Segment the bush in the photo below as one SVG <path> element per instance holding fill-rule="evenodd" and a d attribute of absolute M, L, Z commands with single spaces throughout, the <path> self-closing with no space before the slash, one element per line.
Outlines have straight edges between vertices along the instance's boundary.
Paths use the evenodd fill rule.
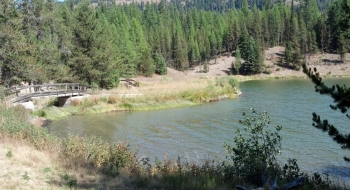
<path fill-rule="evenodd" d="M 116 104 L 117 102 L 117 96 L 109 96 L 107 102 L 109 104 Z"/>
<path fill-rule="evenodd" d="M 230 78 L 229 80 L 229 84 L 233 87 L 231 88 L 235 88 L 238 89 L 239 88 L 239 84 L 238 80 L 234 78 Z"/>
<path fill-rule="evenodd" d="M 216 78 L 215 83 L 216 86 L 227 87 L 237 88 L 239 87 L 239 83 L 237 79 L 228 77 L 219 77 L 221 78 Z"/>
<path fill-rule="evenodd" d="M 46 117 L 47 115 L 47 113 L 43 110 L 38 110 L 33 113 L 33 114 L 40 117 Z"/>
<path fill-rule="evenodd" d="M 228 153 L 229 158 L 233 165 L 232 166 L 227 163 L 223 163 L 226 165 L 225 174 L 227 177 L 231 178 L 235 175 L 241 180 L 258 185 L 263 185 L 260 177 L 262 170 L 266 170 L 266 175 L 277 175 L 279 168 L 277 164 L 276 156 L 280 153 L 281 145 L 281 137 L 278 132 L 283 128 L 280 126 L 270 127 L 270 119 L 266 112 L 259 113 L 252 108 L 251 111 L 252 116 L 243 112 L 244 119 L 239 122 L 245 126 L 244 130 L 248 136 L 244 136 L 238 128 L 234 140 L 235 144 L 234 148 L 229 145 L 225 144 L 225 147 Z"/>
<path fill-rule="evenodd" d="M 270 69 L 266 69 L 262 72 L 265 74 L 271 74 L 272 72 L 272 70 Z"/>

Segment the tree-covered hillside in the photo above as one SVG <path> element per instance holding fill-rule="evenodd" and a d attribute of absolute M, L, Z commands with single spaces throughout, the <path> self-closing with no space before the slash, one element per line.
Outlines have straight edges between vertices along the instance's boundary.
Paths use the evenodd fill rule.
<path fill-rule="evenodd" d="M 31 83 L 42 83 L 51 80 L 59 82 L 80 82 L 97 85 L 106 88 L 117 86 L 120 77 L 131 77 L 137 75 L 151 76 L 155 74 L 166 74 L 166 66 L 180 70 L 185 70 L 191 67 L 195 66 L 226 52 L 234 54 L 239 47 L 243 64 L 237 68 L 242 74 L 252 74 L 261 72 L 263 67 L 263 52 L 266 48 L 279 45 L 286 47 L 285 58 L 281 64 L 298 70 L 303 61 L 307 60 L 307 55 L 319 52 L 334 52 L 343 55 L 349 51 L 349 36 L 345 35 L 350 26 L 343 21 L 348 11 L 341 6 L 349 0 L 337 0 L 325 11 L 319 11 L 319 3 L 315 0 L 307 0 L 296 3 L 292 1 L 287 5 L 281 1 L 260 3 L 243 0 L 241 6 L 235 5 L 219 5 L 224 8 L 206 8 L 218 1 L 188 1 L 180 6 L 179 1 L 167 2 L 163 0 L 156 4 L 140 4 L 118 5 L 102 3 L 95 7 L 88 0 L 81 1 L 76 4 L 72 1 L 58 2 L 51 0 L 1 0 L 0 9 L 0 53 L 1 83 L 8 86 L 24 81 Z M 221 1 L 228 4 L 233 1 Z M 202 3 L 209 2 L 208 5 Z"/>

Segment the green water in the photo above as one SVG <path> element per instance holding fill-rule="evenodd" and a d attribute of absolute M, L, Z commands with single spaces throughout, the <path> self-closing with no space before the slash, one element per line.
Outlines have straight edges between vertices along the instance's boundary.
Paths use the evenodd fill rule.
<path fill-rule="evenodd" d="M 295 79 L 291 80 L 277 80 L 249 81 L 241 83 L 242 96 L 233 100 L 226 100 L 197 106 L 151 111 L 123 112 L 116 112 L 104 114 L 73 116 L 52 123 L 48 128 L 52 132 L 63 136 L 69 133 L 84 135 L 94 135 L 110 141 L 127 141 L 132 148 L 138 148 L 140 156 L 146 156 L 152 159 L 156 157 L 160 159 L 167 158 L 174 159 L 179 155 L 186 161 L 200 161 L 204 158 L 223 160 L 226 154 L 222 143 L 233 144 L 233 137 L 237 128 L 241 128 L 237 121 L 242 118 L 242 113 L 252 107 L 259 111 L 266 110 L 269 114 L 273 125 L 282 125 L 282 153 L 279 159 L 284 162 L 289 158 L 296 158 L 301 168 L 305 171 L 310 171 L 326 172 L 333 176 L 350 181 L 350 165 L 343 161 L 343 156 L 349 156 L 350 151 L 341 149 L 339 145 L 335 143 L 323 132 L 312 127 L 311 113 L 315 111 L 335 125 L 345 128 L 348 121 L 343 114 L 330 109 L 328 105 L 332 103 L 331 97 L 321 96 L 314 92 L 313 84 L 308 79 Z M 328 83 L 349 84 L 350 78 L 327 79 Z M 345 131 L 349 132 L 348 127 Z"/>

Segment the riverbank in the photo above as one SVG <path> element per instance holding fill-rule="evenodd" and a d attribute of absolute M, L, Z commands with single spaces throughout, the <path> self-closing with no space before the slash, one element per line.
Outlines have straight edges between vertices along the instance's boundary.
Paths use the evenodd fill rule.
<path fill-rule="evenodd" d="M 44 106 L 52 104 L 44 103 L 43 108 L 34 111 L 35 115 L 52 120 L 71 115 L 80 114 L 91 114 L 118 111 L 152 110 L 196 105 L 209 102 L 218 101 L 222 99 L 233 98 L 240 95 L 238 80 L 232 77 L 227 76 L 208 79 L 210 78 L 198 78 L 188 81 L 170 82 L 166 80 L 150 83 L 144 82 L 140 82 L 138 87 L 132 87 L 132 88 L 122 85 L 115 89 L 95 92 L 90 96 L 70 99 L 67 103 L 69 106 L 62 107 L 48 106 Z M 138 96 L 129 96 L 132 94 L 137 95 Z"/>
<path fill-rule="evenodd" d="M 0 110 L 1 119 L 0 124 L 0 167 L 4 169 L 0 172 L 1 180 L 0 189 L 120 189 L 232 189 L 237 185 L 243 185 L 251 189 L 257 187 L 257 180 L 246 181 L 230 172 L 230 165 L 223 165 L 213 160 L 208 160 L 202 164 L 184 161 L 179 158 L 164 158 L 151 163 L 147 157 L 141 157 L 124 143 L 115 143 L 104 141 L 95 137 L 82 137 L 70 135 L 64 138 L 60 138 L 40 128 L 35 128 L 27 122 L 30 113 L 21 107 L 6 108 L 1 105 Z M 343 184 L 335 183 L 324 178 L 320 175 L 308 175 L 292 169 L 291 174 L 305 177 L 304 185 L 296 189 L 341 189 Z M 281 174 L 278 179 L 278 184 L 283 184 L 293 180 Z"/>
<path fill-rule="evenodd" d="M 118 111 L 148 110 L 152 110 L 187 106 L 191 106 L 213 101 L 217 101 L 223 98 L 234 98 L 240 94 L 239 86 L 239 82 L 250 80 L 289 79 L 302 78 L 306 78 L 306 75 L 300 70 L 298 71 L 287 68 L 280 64 L 282 55 L 284 51 L 284 47 L 274 47 L 265 51 L 265 59 L 264 72 L 259 74 L 250 76 L 236 75 L 230 75 L 230 69 L 233 62 L 235 62 L 235 57 L 231 56 L 223 56 L 209 61 L 209 71 L 206 73 L 202 72 L 203 68 L 200 65 L 184 72 L 169 68 L 166 76 L 155 75 L 151 77 L 145 77 L 139 76 L 134 78 L 139 84 L 137 87 L 125 84 L 121 84 L 118 88 L 110 90 L 102 90 L 94 93 L 90 96 L 82 99 L 76 98 L 70 100 L 69 105 L 63 108 L 59 108 L 53 106 L 39 105 L 39 109 L 33 113 L 38 116 L 44 117 L 50 120 L 54 120 L 71 115 L 80 114 L 91 114 Z M 317 54 L 307 58 L 309 68 L 316 68 L 322 77 L 350 77 L 350 62 L 340 63 L 338 54 Z"/>

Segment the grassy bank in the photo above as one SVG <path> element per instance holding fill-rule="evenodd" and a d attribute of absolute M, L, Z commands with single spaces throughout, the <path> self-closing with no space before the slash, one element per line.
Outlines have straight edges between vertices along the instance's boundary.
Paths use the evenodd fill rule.
<path fill-rule="evenodd" d="M 233 163 L 228 162 L 224 164 L 209 160 L 202 164 L 184 162 L 178 158 L 169 158 L 155 161 L 155 163 L 150 163 L 148 158 L 138 157 L 137 153 L 129 148 L 125 143 L 110 143 L 94 137 L 69 136 L 65 138 L 59 138 L 43 129 L 34 127 L 27 122 L 30 113 L 22 107 L 8 108 L 1 106 L 0 111 L 1 118 L 0 123 L 0 155 L 1 160 L 0 167 L 4 169 L 0 172 L 1 176 L 7 183 L 0 183 L 0 189 L 75 189 L 234 189 L 235 185 L 244 185 L 249 188 L 256 188 L 259 176 L 247 180 L 234 171 Z M 305 184 L 297 189 L 338 189 L 343 186 L 335 186 L 328 180 L 320 175 L 307 175 Z M 288 168 L 276 166 L 281 173 L 272 174 L 279 177 L 279 185 L 287 182 L 288 177 L 298 176 L 302 175 L 293 164 L 288 164 Z"/>
<path fill-rule="evenodd" d="M 236 79 L 240 82 L 252 80 L 267 80 L 290 79 L 305 79 L 308 77 L 305 75 L 296 75 L 278 76 L 271 76 L 268 75 L 264 76 L 242 76 Z M 350 75 L 333 75 L 330 74 L 326 75 L 322 75 L 323 78 L 333 78 L 346 77 L 350 77 Z"/>
<path fill-rule="evenodd" d="M 239 85 L 238 80 L 230 77 L 220 77 L 222 78 L 208 79 L 204 78 L 186 82 L 178 82 L 174 83 L 167 81 L 161 83 L 151 84 L 142 84 L 138 87 L 133 89 L 128 89 L 122 86 L 117 89 L 106 91 L 101 91 L 89 97 L 82 99 L 75 99 L 70 102 L 70 106 L 62 108 L 51 106 L 46 106 L 43 108 L 34 112 L 35 115 L 45 117 L 52 120 L 71 115 L 78 114 L 90 114 L 117 111 L 153 110 L 186 106 L 191 106 L 212 101 L 217 101 L 223 98 L 233 98 L 237 96 L 239 92 Z M 130 95 L 136 94 L 138 96 L 131 97 L 127 97 Z"/>

